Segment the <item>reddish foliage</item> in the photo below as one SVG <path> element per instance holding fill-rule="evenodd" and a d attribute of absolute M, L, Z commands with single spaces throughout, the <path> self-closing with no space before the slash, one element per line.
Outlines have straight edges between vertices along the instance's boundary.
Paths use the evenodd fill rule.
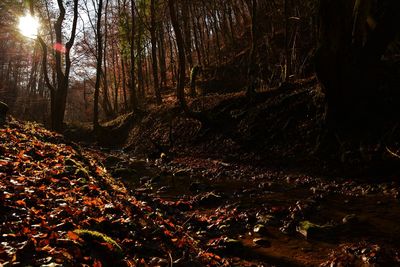
<path fill-rule="evenodd" d="M 61 264 L 72 266 L 123 266 L 148 265 L 153 258 L 176 259 L 183 256 L 182 261 L 191 261 L 196 258 L 207 265 L 222 265 L 224 260 L 218 257 L 211 257 L 202 250 L 178 228 L 172 220 L 164 218 L 160 212 L 155 212 L 149 203 L 142 202 L 130 195 L 122 184 L 115 182 L 98 162 L 96 158 L 73 144 L 67 145 L 61 136 L 35 125 L 12 121 L 7 128 L 0 131 L 0 229 L 2 234 L 0 238 L 0 264 L 33 265 Z M 80 235 L 75 229 L 87 229 L 103 234 L 90 237 Z M 108 237 L 116 242 L 111 242 Z"/>

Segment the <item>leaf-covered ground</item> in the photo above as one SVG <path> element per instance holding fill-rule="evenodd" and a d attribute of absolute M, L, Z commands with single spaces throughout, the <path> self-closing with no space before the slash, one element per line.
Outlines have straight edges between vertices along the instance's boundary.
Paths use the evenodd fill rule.
<path fill-rule="evenodd" d="M 7 266 L 181 266 L 228 266 L 228 262 L 217 255 L 201 249 L 193 238 L 175 224 L 174 218 L 164 216 L 162 211 L 154 208 L 151 202 L 140 201 L 130 194 L 124 186 L 114 180 L 94 155 L 83 151 L 75 144 L 67 144 L 61 136 L 32 123 L 24 123 L 13 120 L 0 131 L 0 265 Z"/>
<path fill-rule="evenodd" d="M 192 146 L 190 153 L 175 153 L 169 150 L 148 154 L 148 159 L 140 159 L 135 151 L 89 147 L 82 148 L 37 125 L 13 120 L 0 131 L 0 266 L 261 266 L 400 266 L 400 207 L 399 203 L 400 181 L 398 174 L 386 175 L 387 171 L 383 168 L 367 175 L 356 176 L 319 165 L 319 161 L 298 169 L 282 164 L 251 164 L 247 161 L 229 160 L 238 156 L 224 157 L 229 150 L 216 151 L 214 157 Z M 317 174 L 311 170 L 323 168 L 325 172 Z M 220 142 L 216 140 L 210 147 L 217 147 Z M 181 126 L 188 132 L 187 123 Z M 224 148 L 233 147 L 229 143 Z"/>

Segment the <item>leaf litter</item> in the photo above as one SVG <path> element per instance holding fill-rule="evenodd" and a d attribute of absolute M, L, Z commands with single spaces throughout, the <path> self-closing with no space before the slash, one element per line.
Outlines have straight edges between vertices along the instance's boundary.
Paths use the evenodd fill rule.
<path fill-rule="evenodd" d="M 228 262 L 221 257 L 198 246 L 197 242 L 180 227 L 175 224 L 174 218 L 165 216 L 164 212 L 154 208 L 150 201 L 140 201 L 126 189 L 122 183 L 113 179 L 94 154 L 80 149 L 78 145 L 66 142 L 61 135 L 51 132 L 34 123 L 24 123 L 13 119 L 6 127 L 0 131 L 0 265 L 7 266 L 23 265 L 42 266 L 186 266 L 228 266 Z"/>

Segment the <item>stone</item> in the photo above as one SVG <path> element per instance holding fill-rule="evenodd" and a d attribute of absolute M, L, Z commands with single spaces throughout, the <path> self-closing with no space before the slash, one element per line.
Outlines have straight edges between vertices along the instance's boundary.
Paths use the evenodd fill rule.
<path fill-rule="evenodd" d="M 209 192 L 202 195 L 198 196 L 198 204 L 201 206 L 217 205 L 218 204 L 221 202 L 222 198 L 221 196 L 216 194 L 213 192 Z"/>
<path fill-rule="evenodd" d="M 111 173 L 114 178 L 131 179 L 137 177 L 137 173 L 134 169 L 126 168 L 118 168 L 114 170 Z M 140 178 L 137 178 L 138 182 L 140 181 Z"/>
<path fill-rule="evenodd" d="M 120 158 L 116 156 L 111 155 L 109 156 L 105 159 L 104 164 L 107 168 L 112 167 L 116 165 L 120 162 L 121 162 L 121 159 Z"/>
<path fill-rule="evenodd" d="M 258 246 L 265 247 L 269 247 L 271 246 L 271 242 L 266 239 L 262 238 L 255 238 L 254 240 L 253 238 L 253 243 Z"/>
<path fill-rule="evenodd" d="M 348 214 L 350 215 L 346 215 L 342 220 L 342 223 L 345 224 L 355 224 L 359 222 L 359 219 L 357 215 L 353 214 Z"/>
<path fill-rule="evenodd" d="M 190 171 L 187 169 L 180 169 L 176 171 L 173 174 L 173 176 L 178 177 L 185 177 L 190 175 Z"/>
<path fill-rule="evenodd" d="M 196 182 L 192 182 L 189 187 L 189 189 L 191 192 L 195 192 L 204 191 L 208 189 L 209 188 L 208 185 L 204 184 L 205 183 Z"/>
<path fill-rule="evenodd" d="M 328 239 L 332 237 L 335 233 L 333 225 L 328 224 L 322 225 L 315 224 L 309 221 L 303 221 L 299 223 L 300 224 L 296 227 L 296 231 L 298 232 L 308 239 Z"/>
<path fill-rule="evenodd" d="M 239 240 L 230 238 L 225 238 L 223 241 L 223 245 L 225 246 L 227 250 L 234 251 L 239 250 L 243 248 L 243 244 Z"/>
<path fill-rule="evenodd" d="M 266 229 L 265 225 L 261 224 L 258 224 L 254 226 L 253 231 L 253 232 L 258 234 L 260 235 L 264 235 L 268 234 L 267 227 Z"/>

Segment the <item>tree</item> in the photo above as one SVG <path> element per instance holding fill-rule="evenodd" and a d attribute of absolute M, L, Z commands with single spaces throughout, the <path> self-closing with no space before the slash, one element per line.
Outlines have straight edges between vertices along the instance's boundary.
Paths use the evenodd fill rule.
<path fill-rule="evenodd" d="M 138 103 L 136 91 L 135 69 L 135 55 L 134 51 L 135 41 L 135 1 L 131 0 L 131 29 L 130 38 L 131 36 L 130 43 L 130 59 L 131 63 L 130 68 L 130 74 L 131 97 L 131 101 L 132 109 L 136 111 Z"/>
<path fill-rule="evenodd" d="M 211 123 L 208 118 L 204 114 L 191 111 L 186 102 L 185 95 L 185 72 L 186 74 L 185 67 L 186 67 L 185 56 L 184 42 L 181 30 L 178 21 L 175 5 L 176 0 L 168 0 L 169 10 L 170 11 L 171 23 L 173 27 L 175 33 L 176 41 L 178 49 L 178 80 L 176 92 L 177 98 L 181 108 L 187 116 L 198 120 L 204 125 Z"/>
<path fill-rule="evenodd" d="M 99 93 L 101 80 L 102 70 L 103 54 L 103 50 L 102 46 L 103 44 L 101 27 L 103 2 L 102 0 L 99 0 L 97 4 L 97 15 L 96 29 L 97 51 L 97 55 L 96 74 L 96 78 L 94 96 L 94 104 L 93 123 L 93 127 L 95 132 L 98 130 L 99 126 Z"/>
<path fill-rule="evenodd" d="M 66 15 L 66 11 L 62 0 L 57 0 L 59 11 L 59 15 L 54 25 L 54 30 L 56 38 L 56 42 L 54 45 L 54 50 L 56 78 L 56 84 L 51 83 L 48 75 L 47 62 L 47 46 L 44 40 L 39 36 L 39 41 L 41 45 L 43 53 L 42 61 L 45 80 L 46 84 L 50 91 L 51 99 L 51 125 L 53 130 L 58 131 L 62 131 L 69 85 L 69 81 L 71 66 L 71 59 L 70 57 L 71 49 L 74 44 L 76 33 L 78 14 L 78 0 L 73 0 L 73 17 L 69 40 L 63 46 L 63 23 Z"/>
<path fill-rule="evenodd" d="M 156 13 L 155 0 L 150 0 L 150 20 L 151 50 L 152 62 L 153 80 L 153 84 L 155 92 L 157 105 L 162 103 L 162 102 L 159 84 L 158 72 L 157 53 L 157 47 L 156 30 L 157 32 Z"/>
<path fill-rule="evenodd" d="M 351 1 L 345 0 L 322 0 L 320 6 L 320 44 L 316 56 L 316 69 L 318 77 L 323 85 L 327 101 L 327 119 L 331 129 L 345 126 L 354 128 L 355 123 L 366 125 L 375 107 L 376 100 L 380 98 L 377 90 L 383 79 L 378 75 L 381 62 L 381 58 L 390 43 L 395 39 L 395 35 L 399 32 L 400 6 L 400 1 L 392 0 L 380 1 L 373 13 L 382 12 L 374 18 L 371 8 L 372 0 L 355 0 Z M 347 121 L 347 125 L 343 124 Z"/>
<path fill-rule="evenodd" d="M 187 105 L 185 98 L 184 85 L 185 87 L 185 66 L 186 68 L 185 56 L 184 43 L 182 33 L 179 25 L 176 11 L 175 6 L 175 0 L 168 0 L 171 22 L 175 33 L 177 48 L 178 46 L 178 80 L 176 92 L 177 98 L 179 102 L 181 108 L 189 115 L 190 111 Z"/>
<path fill-rule="evenodd" d="M 252 97 L 255 93 L 255 80 L 257 79 L 256 75 L 257 75 L 256 57 L 257 37 L 256 39 L 257 31 L 257 0 L 251 0 L 251 4 L 249 0 L 248 2 L 247 0 L 246 4 L 248 6 L 249 12 L 251 15 L 251 27 L 250 50 L 248 63 L 247 78 L 247 84 L 248 82 L 246 94 L 248 97 Z"/>

